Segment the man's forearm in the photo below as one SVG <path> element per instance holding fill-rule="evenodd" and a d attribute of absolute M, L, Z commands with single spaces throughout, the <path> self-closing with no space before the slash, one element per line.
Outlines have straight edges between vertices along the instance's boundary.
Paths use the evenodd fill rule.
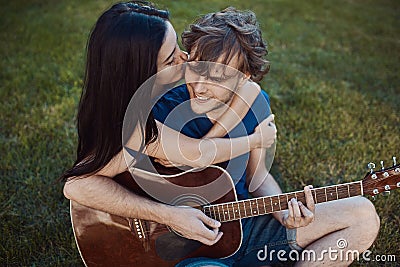
<path fill-rule="evenodd" d="M 169 206 L 146 199 L 131 192 L 108 177 L 95 175 L 85 178 L 79 178 L 66 182 L 64 189 L 64 194 L 67 198 L 89 207 L 123 217 L 136 218 L 155 221 L 164 224 L 169 212 Z"/>

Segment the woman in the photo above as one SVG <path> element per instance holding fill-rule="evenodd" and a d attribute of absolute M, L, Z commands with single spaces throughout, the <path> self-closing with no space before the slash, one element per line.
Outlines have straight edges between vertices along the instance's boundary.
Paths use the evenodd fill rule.
<path fill-rule="evenodd" d="M 90 36 L 88 43 L 85 82 L 77 116 L 78 128 L 78 138 L 77 159 L 73 167 L 65 172 L 61 178 L 65 181 L 64 194 L 67 198 L 89 207 L 124 217 L 145 219 L 168 225 L 188 238 L 194 239 L 206 244 L 212 244 L 218 241 L 222 234 L 218 232 L 219 223 L 195 209 L 184 207 L 176 207 L 154 202 L 134 194 L 113 181 L 112 177 L 127 170 L 123 155 L 121 138 L 124 115 L 130 100 L 144 82 L 158 72 L 170 66 L 178 65 L 185 62 L 186 56 L 178 46 L 174 29 L 168 19 L 168 12 L 138 3 L 131 2 L 115 4 L 99 18 Z M 135 127 L 128 145 L 134 150 L 142 152 L 154 157 L 192 166 L 205 166 L 212 163 L 222 162 L 247 152 L 254 148 L 271 146 L 276 134 L 275 128 L 268 125 L 272 118 L 265 120 L 251 136 L 232 139 L 219 138 L 199 140 L 186 137 L 164 126 L 161 136 L 157 129 L 163 125 L 153 119 L 151 112 L 149 116 L 141 117 L 144 112 L 139 110 L 134 122 Z M 162 143 L 174 141 L 178 135 L 180 151 L 164 151 Z M 175 82 L 181 78 L 180 72 L 173 72 L 177 74 L 162 78 L 166 84 Z M 151 91 L 141 96 L 145 102 L 151 103 Z"/>

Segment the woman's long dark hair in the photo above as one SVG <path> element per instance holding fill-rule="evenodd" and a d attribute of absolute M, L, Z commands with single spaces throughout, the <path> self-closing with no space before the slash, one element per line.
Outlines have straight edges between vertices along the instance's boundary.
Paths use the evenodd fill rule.
<path fill-rule="evenodd" d="M 124 115 L 130 100 L 140 86 L 149 78 L 157 73 L 157 59 L 160 48 L 165 38 L 167 28 L 166 21 L 169 15 L 167 11 L 159 10 L 146 3 L 140 2 L 117 3 L 108 10 L 102 14 L 96 23 L 90 35 L 87 46 L 87 58 L 85 80 L 79 105 L 77 117 L 78 138 L 77 157 L 73 167 L 64 172 L 60 178 L 64 181 L 71 177 L 93 174 L 105 166 L 122 148 L 121 138 Z M 145 145 L 157 139 L 158 133 L 155 121 L 151 113 L 147 118 L 140 118 L 140 114 L 147 114 L 139 111 L 134 124 L 139 123 L 145 134 Z M 147 98 L 150 104 L 151 93 L 150 91 Z"/>

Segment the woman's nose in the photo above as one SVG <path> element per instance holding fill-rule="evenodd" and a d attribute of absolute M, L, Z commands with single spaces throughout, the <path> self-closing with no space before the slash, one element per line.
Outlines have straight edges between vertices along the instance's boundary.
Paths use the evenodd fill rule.
<path fill-rule="evenodd" d="M 187 52 L 180 50 L 178 57 L 178 61 L 177 63 L 179 64 L 187 62 L 187 61 L 189 58 L 189 54 Z"/>

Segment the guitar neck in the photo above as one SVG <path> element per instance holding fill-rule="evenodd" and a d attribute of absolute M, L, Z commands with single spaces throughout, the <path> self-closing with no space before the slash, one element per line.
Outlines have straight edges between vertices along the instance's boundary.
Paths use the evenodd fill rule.
<path fill-rule="evenodd" d="M 272 213 L 288 209 L 288 202 L 293 198 L 306 204 L 304 191 L 293 192 L 271 196 L 261 197 L 244 200 L 233 202 L 218 204 L 203 206 L 203 212 L 208 216 L 221 222 L 225 222 Z M 347 198 L 363 195 L 363 190 L 362 181 L 354 182 L 312 189 L 312 194 L 315 204 Z"/>

